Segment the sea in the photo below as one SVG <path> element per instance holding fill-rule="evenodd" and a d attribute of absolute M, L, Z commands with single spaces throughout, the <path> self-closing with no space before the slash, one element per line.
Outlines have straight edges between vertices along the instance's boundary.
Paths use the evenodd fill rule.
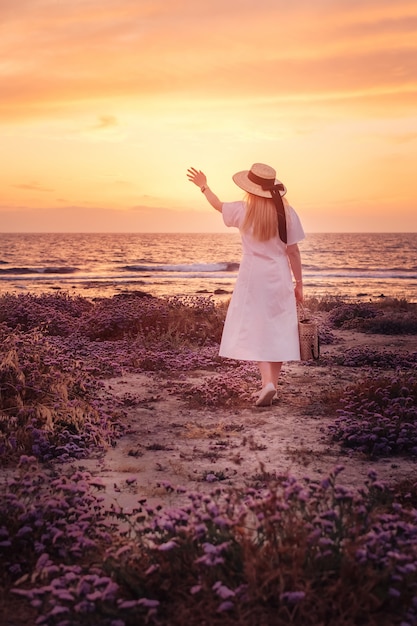
<path fill-rule="evenodd" d="M 240 237 L 237 232 L 226 233 L 182 234 L 144 233 L 106 234 L 0 233 L 0 294 L 65 292 L 90 298 L 110 297 L 124 292 L 141 291 L 157 296 L 212 296 L 216 298 L 230 298 L 238 272 L 241 253 Z M 311 233 L 299 244 L 302 258 L 305 296 L 310 297 L 339 297 L 349 300 L 371 300 L 384 297 L 405 298 L 411 302 L 417 302 L 417 233 Z"/>

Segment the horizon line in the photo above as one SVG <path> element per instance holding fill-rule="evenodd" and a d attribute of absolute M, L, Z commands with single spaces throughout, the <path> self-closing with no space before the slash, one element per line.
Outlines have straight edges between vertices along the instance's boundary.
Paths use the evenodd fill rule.
<path fill-rule="evenodd" d="M 136 234 L 141 235 L 217 235 L 226 235 L 239 234 L 237 229 L 233 232 L 217 231 L 0 231 L 0 235 L 43 235 L 47 234 L 86 235 L 132 235 Z M 344 231 L 313 231 L 305 232 L 306 236 L 318 234 L 379 234 L 383 235 L 398 234 L 417 234 L 417 231 L 405 231 L 401 230 L 397 231 L 375 231 L 371 230 L 355 231 Z"/>

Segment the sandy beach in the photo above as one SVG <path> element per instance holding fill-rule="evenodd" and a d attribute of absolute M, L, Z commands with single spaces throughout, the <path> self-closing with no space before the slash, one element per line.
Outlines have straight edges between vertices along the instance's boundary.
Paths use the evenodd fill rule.
<path fill-rule="evenodd" d="M 116 504 L 128 512 L 143 498 L 154 504 L 172 505 L 182 500 L 181 495 L 165 491 L 164 483 L 185 487 L 189 491 L 212 491 L 214 487 L 241 489 L 245 487 L 262 487 L 275 476 L 290 474 L 296 477 L 320 478 L 326 476 L 336 465 L 345 467 L 338 479 L 339 483 L 355 488 L 362 486 L 370 470 L 376 471 L 380 480 L 392 483 L 406 478 L 415 472 L 416 462 L 413 458 L 397 456 L 371 460 L 364 454 L 343 450 L 338 442 L 332 442 L 327 428 L 336 416 L 323 405 L 323 397 L 330 393 L 340 391 L 365 376 L 362 367 L 344 367 L 322 364 L 329 357 L 342 354 L 354 347 L 407 354 L 417 350 L 417 337 L 372 335 L 346 330 L 334 330 L 334 344 L 321 346 L 321 359 L 316 363 L 291 363 L 285 365 L 279 386 L 279 397 L 270 408 L 257 408 L 249 401 L 240 409 L 194 407 L 178 393 L 178 381 L 167 375 L 152 373 L 129 373 L 105 381 L 106 392 L 126 408 L 128 432 L 99 459 L 82 460 L 75 465 L 88 470 L 106 487 L 104 494 L 107 505 Z M 209 383 L 219 372 L 199 370 L 188 372 L 181 384 L 185 386 L 203 381 Z"/>

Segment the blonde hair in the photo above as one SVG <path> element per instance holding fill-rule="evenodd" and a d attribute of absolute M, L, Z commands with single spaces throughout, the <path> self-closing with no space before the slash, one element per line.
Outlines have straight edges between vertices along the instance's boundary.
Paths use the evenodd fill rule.
<path fill-rule="evenodd" d="M 247 192 L 245 200 L 246 204 L 246 214 L 241 228 L 245 232 L 251 231 L 252 236 L 259 241 L 267 241 L 277 235 L 278 229 L 278 224 L 277 211 L 274 202 L 271 198 L 260 197 Z"/>

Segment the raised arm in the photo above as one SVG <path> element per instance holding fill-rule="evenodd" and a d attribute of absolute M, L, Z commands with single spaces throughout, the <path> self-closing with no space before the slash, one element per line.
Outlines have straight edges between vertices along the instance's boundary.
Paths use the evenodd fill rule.
<path fill-rule="evenodd" d="M 190 181 L 199 187 L 206 199 L 217 211 L 221 212 L 223 203 L 210 189 L 207 184 L 207 180 L 206 175 L 202 172 L 193 168 L 189 168 L 187 171 L 187 176 Z"/>
<path fill-rule="evenodd" d="M 287 245 L 287 254 L 291 268 L 295 281 L 295 295 L 297 302 L 302 303 L 303 299 L 302 267 L 301 258 L 299 248 L 297 244 Z"/>

